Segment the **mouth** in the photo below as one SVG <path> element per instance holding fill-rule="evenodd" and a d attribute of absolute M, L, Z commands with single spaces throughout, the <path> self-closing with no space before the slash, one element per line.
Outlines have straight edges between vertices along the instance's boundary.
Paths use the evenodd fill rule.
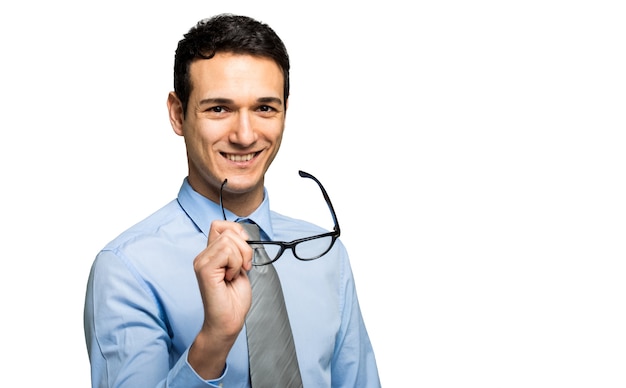
<path fill-rule="evenodd" d="M 222 157 L 223 156 L 227 159 L 234 162 L 247 162 L 251 160 L 259 154 L 259 152 L 253 152 L 255 153 L 243 154 L 236 154 L 222 153 Z"/>

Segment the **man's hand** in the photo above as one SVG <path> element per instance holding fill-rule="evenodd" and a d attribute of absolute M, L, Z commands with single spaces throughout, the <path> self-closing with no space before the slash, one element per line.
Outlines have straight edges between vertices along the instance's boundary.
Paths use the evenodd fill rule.
<path fill-rule="evenodd" d="M 214 221 L 210 228 L 207 247 L 194 259 L 194 267 L 204 308 L 204 321 L 201 330 L 190 349 L 188 361 L 197 373 L 205 379 L 216 378 L 220 376 L 224 368 L 227 355 L 244 325 L 245 317 L 251 305 L 251 289 L 246 271 L 252 268 L 252 249 L 246 241 L 248 235 L 240 224 L 228 221 Z"/>

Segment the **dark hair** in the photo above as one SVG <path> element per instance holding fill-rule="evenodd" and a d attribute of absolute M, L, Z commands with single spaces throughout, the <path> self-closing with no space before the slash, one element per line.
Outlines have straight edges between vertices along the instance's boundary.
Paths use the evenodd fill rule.
<path fill-rule="evenodd" d="M 189 74 L 189 69 L 192 62 L 197 59 L 209 59 L 214 57 L 217 53 L 226 52 L 264 57 L 274 60 L 283 72 L 284 80 L 284 99 L 285 103 L 289 94 L 289 74 L 290 66 L 288 54 L 285 45 L 272 28 L 265 24 L 249 17 L 230 14 L 221 14 L 200 21 L 185 34 L 184 38 L 180 40 L 175 54 L 174 69 L 174 90 L 182 104 L 183 114 L 186 114 L 189 97 L 192 87 Z"/>

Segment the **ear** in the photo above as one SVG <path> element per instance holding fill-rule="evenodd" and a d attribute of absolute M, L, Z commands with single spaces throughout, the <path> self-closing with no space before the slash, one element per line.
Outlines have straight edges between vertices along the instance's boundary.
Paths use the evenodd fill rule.
<path fill-rule="evenodd" d="M 183 128 L 184 116 L 181 102 L 174 91 L 169 93 L 167 101 L 168 112 L 171 125 L 175 133 L 180 136 L 183 136 Z"/>

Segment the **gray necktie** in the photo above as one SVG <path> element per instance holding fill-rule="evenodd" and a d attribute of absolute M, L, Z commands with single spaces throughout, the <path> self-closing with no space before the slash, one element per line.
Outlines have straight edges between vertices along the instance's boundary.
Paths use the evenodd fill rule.
<path fill-rule="evenodd" d="M 253 388 L 283 388 L 302 387 L 302 383 L 292 334 L 279 278 L 273 265 L 269 264 L 261 266 L 254 266 L 248 273 L 252 290 L 252 305 L 246 317 L 246 327 L 249 356 L 251 384 Z M 248 234 L 251 240 L 260 241 L 259 227 L 255 224 L 241 222 Z M 254 255 L 268 255 L 261 245 L 254 248 Z"/>

